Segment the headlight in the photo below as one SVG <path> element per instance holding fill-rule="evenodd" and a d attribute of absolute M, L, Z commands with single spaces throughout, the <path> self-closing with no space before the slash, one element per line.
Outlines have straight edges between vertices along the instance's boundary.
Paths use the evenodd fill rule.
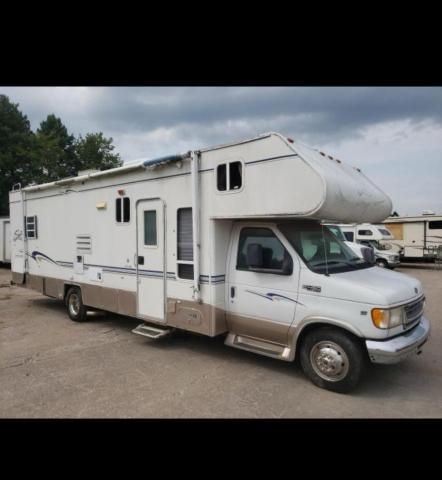
<path fill-rule="evenodd" d="M 390 262 L 391 261 L 395 261 L 396 260 L 396 256 L 392 255 L 390 256 L 389 257 Z"/>
<path fill-rule="evenodd" d="M 371 314 L 373 323 L 377 328 L 384 329 L 392 328 L 402 324 L 403 322 L 403 308 L 401 307 L 390 309 L 382 309 L 378 308 L 372 309 Z"/>

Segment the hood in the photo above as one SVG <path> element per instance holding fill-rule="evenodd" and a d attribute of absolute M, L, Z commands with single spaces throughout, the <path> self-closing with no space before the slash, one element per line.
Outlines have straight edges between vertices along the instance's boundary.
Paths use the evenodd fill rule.
<path fill-rule="evenodd" d="M 322 296 L 375 305 L 382 307 L 389 307 L 410 302 L 422 296 L 423 290 L 421 282 L 414 278 L 404 274 L 386 269 L 377 267 L 373 267 L 365 269 L 339 273 L 331 273 L 329 277 L 322 275 L 316 274 L 303 270 L 303 281 L 314 282 L 322 287 Z M 311 276 L 310 273 L 316 278 L 305 278 Z"/>

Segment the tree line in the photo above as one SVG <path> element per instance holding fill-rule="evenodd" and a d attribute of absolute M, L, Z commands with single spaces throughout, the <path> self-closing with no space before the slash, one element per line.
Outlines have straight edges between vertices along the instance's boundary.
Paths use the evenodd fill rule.
<path fill-rule="evenodd" d="M 102 132 L 90 133 L 76 137 L 68 132 L 66 127 L 59 118 L 50 113 L 35 132 L 32 131 L 28 117 L 19 110 L 19 104 L 13 104 L 6 95 L 0 94 L 0 216 L 9 214 L 9 192 L 15 184 L 20 183 L 22 187 L 32 184 L 49 182 L 77 175 L 79 171 L 87 169 L 105 170 L 123 165 L 119 154 L 114 152 L 113 138 L 105 138 Z"/>

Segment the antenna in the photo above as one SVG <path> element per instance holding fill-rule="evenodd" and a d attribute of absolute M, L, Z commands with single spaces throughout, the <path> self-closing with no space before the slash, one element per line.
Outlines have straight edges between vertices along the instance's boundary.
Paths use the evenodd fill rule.
<path fill-rule="evenodd" d="M 325 275 L 328 276 L 329 276 L 328 266 L 328 262 L 326 250 L 326 246 L 324 232 L 324 225 L 321 223 L 322 236 L 324 247 L 325 263 L 326 271 Z"/>

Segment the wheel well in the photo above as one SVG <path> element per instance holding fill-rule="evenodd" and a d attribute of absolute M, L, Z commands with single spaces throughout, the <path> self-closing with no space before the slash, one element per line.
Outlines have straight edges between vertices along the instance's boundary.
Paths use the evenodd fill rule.
<path fill-rule="evenodd" d="M 349 330 L 334 324 L 325 322 L 317 322 L 306 325 L 301 331 L 299 335 L 296 340 L 295 360 L 299 359 L 300 346 L 302 342 L 306 335 L 313 331 L 324 327 L 334 329 L 343 332 L 352 338 L 357 342 L 366 350 L 366 345 L 362 338 L 358 336 Z"/>
<path fill-rule="evenodd" d="M 69 290 L 73 287 L 75 287 L 79 289 L 81 293 L 81 289 L 78 285 L 72 284 L 64 284 L 63 301 L 66 301 L 66 297 Z"/>

